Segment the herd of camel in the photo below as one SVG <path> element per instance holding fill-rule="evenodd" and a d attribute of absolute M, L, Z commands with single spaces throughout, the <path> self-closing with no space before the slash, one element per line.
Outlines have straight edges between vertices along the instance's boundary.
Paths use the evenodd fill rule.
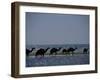
<path fill-rule="evenodd" d="M 60 53 L 66 53 L 64 54 L 68 53 L 66 54 L 70 53 L 68 54 L 73 54 L 76 49 L 77 51 L 77 48 L 73 48 L 71 47 L 67 49 L 63 48 L 59 47 L 61 48 L 45 48 L 47 49 L 42 48 L 38 49 L 35 53 L 35 56 L 44 56 L 49 49 L 49 55 L 53 55 L 53 54 L 57 55 L 58 52 L 61 51 Z M 26 49 L 26 55 L 29 56 L 31 54 L 29 53 L 33 53 L 31 52 L 37 49 L 33 48 L 30 50 L 31 49 Z M 88 53 L 88 48 L 84 48 L 83 51 L 83 53 Z"/>

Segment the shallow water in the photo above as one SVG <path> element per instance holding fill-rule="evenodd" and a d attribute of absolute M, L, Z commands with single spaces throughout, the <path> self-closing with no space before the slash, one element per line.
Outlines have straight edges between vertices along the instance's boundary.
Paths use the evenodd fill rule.
<path fill-rule="evenodd" d="M 58 55 L 52 56 L 43 56 L 45 57 L 37 56 L 39 57 L 32 56 L 26 57 L 26 67 L 34 67 L 47 66 L 54 66 L 67 65 L 76 65 L 89 64 L 89 54 L 75 54 L 73 55 L 66 55 L 56 56 Z"/>

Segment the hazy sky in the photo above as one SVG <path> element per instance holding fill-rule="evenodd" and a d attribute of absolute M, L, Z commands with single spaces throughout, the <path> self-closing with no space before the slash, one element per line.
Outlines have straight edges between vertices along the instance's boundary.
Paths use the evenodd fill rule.
<path fill-rule="evenodd" d="M 38 45 L 47 44 L 88 44 L 89 42 L 89 15 L 80 15 L 62 14 L 46 13 L 39 13 L 27 12 L 26 15 L 26 45 L 30 45 L 35 44 L 33 45 L 40 44 Z"/>

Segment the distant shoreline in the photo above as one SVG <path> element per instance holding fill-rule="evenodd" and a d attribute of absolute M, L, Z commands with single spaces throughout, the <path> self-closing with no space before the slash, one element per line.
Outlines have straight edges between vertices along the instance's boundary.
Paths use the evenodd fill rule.
<path fill-rule="evenodd" d="M 47 48 L 48 47 L 52 48 L 53 47 L 57 48 L 60 47 L 75 47 L 82 46 L 89 47 L 89 44 L 50 44 L 46 45 L 26 45 L 26 48 L 33 48 L 33 47 L 37 48 L 41 48 L 46 47 Z"/>

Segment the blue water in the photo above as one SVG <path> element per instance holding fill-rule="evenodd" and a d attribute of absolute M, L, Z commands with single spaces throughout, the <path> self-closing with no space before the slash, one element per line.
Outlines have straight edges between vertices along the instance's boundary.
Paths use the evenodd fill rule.
<path fill-rule="evenodd" d="M 89 64 L 89 52 L 85 54 L 81 54 L 67 55 L 58 56 L 60 55 L 55 55 L 51 56 L 53 55 L 49 56 L 50 55 L 46 56 L 37 56 L 39 57 L 33 56 L 26 56 L 26 67 L 33 67 L 48 66 L 53 66 L 68 65 L 76 65 Z M 47 47 L 52 48 L 58 48 L 60 47 L 65 48 L 71 48 L 69 47 L 76 48 L 77 47 L 79 49 L 84 48 L 88 48 L 89 50 L 89 44 L 68 44 L 64 45 L 27 45 L 26 48 L 49 48 Z"/>
<path fill-rule="evenodd" d="M 33 57 L 35 58 L 31 57 L 27 57 L 26 60 L 26 67 L 34 67 L 47 66 L 54 66 L 67 65 L 76 65 L 89 64 L 89 54 L 78 54 L 80 55 L 75 56 L 77 55 L 69 56 L 56 56 L 44 57 L 46 56 L 42 57 Z"/>

